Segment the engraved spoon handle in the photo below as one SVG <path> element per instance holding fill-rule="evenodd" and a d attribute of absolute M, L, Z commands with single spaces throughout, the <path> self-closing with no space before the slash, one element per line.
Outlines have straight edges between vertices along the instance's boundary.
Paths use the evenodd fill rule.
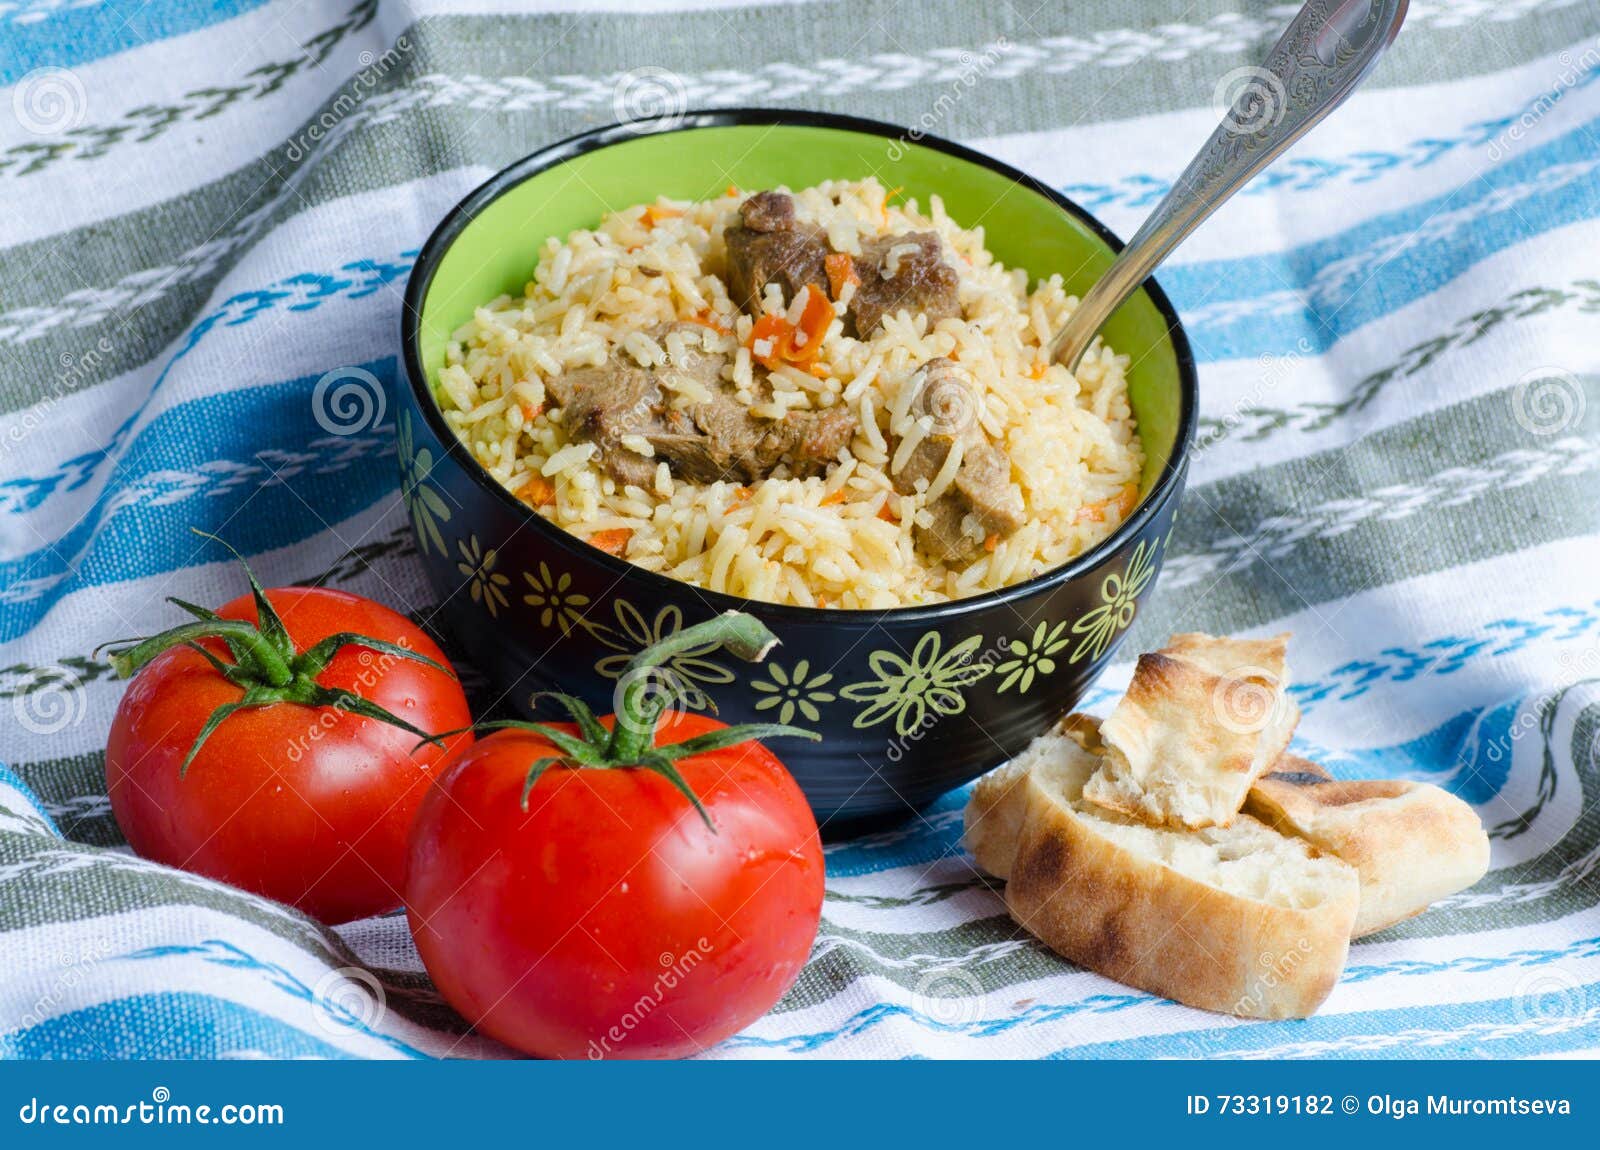
<path fill-rule="evenodd" d="M 1239 69 L 1224 76 L 1218 92 L 1232 95 L 1231 106 L 1219 126 L 1100 280 L 1086 293 L 1051 345 L 1051 356 L 1073 370 L 1108 317 L 1146 280 L 1167 255 L 1214 211 L 1347 98 L 1365 78 L 1401 27 L 1409 0 L 1310 0 L 1299 12 L 1260 67 Z"/>

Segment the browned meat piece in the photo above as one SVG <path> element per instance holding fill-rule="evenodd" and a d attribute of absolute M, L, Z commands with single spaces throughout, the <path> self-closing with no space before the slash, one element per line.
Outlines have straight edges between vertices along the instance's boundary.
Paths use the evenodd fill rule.
<path fill-rule="evenodd" d="M 710 403 L 693 405 L 689 410 L 699 431 L 696 435 L 649 436 L 658 456 L 666 459 L 675 474 L 701 483 L 729 479 L 751 484 L 771 473 L 782 463 L 793 477 L 803 477 L 820 473 L 834 460 L 840 448 L 853 436 L 857 424 L 853 416 L 839 409 L 822 412 L 791 412 L 781 421 L 756 420 L 733 397 L 725 395 Z"/>
<path fill-rule="evenodd" d="M 1026 521 L 1020 494 L 1011 483 L 1009 457 L 990 443 L 978 423 L 978 402 L 956 364 L 941 356 L 924 365 L 914 408 L 918 414 L 932 416 L 933 426 L 892 479 L 902 495 L 915 492 L 919 482 L 930 485 L 943 466 L 957 439 L 963 444 L 962 458 L 950 487 L 928 506 L 934 522 L 914 528 L 918 546 L 931 557 L 948 560 L 968 558 L 982 543 L 962 529 L 969 514 L 985 535 L 1009 536 Z"/>
<path fill-rule="evenodd" d="M 756 193 L 747 199 L 741 207 L 741 217 L 744 226 L 752 230 L 766 233 L 792 230 L 795 222 L 795 206 L 792 197 L 785 193 L 770 190 Z"/>
<path fill-rule="evenodd" d="M 649 333 L 670 353 L 668 334 L 682 330 L 694 336 L 681 356 L 656 370 L 646 370 L 620 358 L 602 367 L 571 371 L 546 383 L 563 410 L 563 420 L 573 439 L 586 439 L 600 445 L 602 468 L 618 482 L 648 489 L 653 483 L 657 462 L 664 460 L 675 475 L 698 482 L 725 480 L 756 482 L 784 464 L 795 477 L 821 473 L 855 433 L 856 421 L 847 411 L 791 412 L 782 422 L 753 417 L 720 377 L 728 356 L 704 350 L 699 343 L 705 329 L 689 324 L 668 324 Z M 682 371 L 710 388 L 712 399 L 671 407 L 660 379 L 668 372 Z M 649 442 L 656 455 L 647 457 L 623 445 L 622 438 L 637 435 Z"/>
<path fill-rule="evenodd" d="M 648 488 L 653 482 L 655 461 L 622 446 L 624 436 L 645 434 L 659 423 L 663 412 L 663 394 L 657 381 L 646 370 L 614 360 L 603 366 L 568 372 L 547 382 L 547 388 L 563 409 L 563 424 L 572 439 L 592 441 L 600 447 L 602 468 L 618 482 Z"/>
<path fill-rule="evenodd" d="M 793 198 L 782 192 L 767 191 L 754 194 L 741 207 L 741 224 L 727 229 L 724 234 L 727 256 L 726 278 L 731 299 L 748 314 L 760 315 L 762 294 L 769 281 L 780 284 L 786 305 L 808 284 L 827 293 L 827 279 L 824 261 L 829 249 L 819 233 L 796 227 Z"/>
<path fill-rule="evenodd" d="M 939 239 L 933 232 L 912 232 L 873 240 L 863 244 L 862 255 L 853 259 L 856 272 L 861 281 L 848 305 L 857 338 L 869 338 L 885 318 L 902 310 L 926 316 L 930 327 L 939 320 L 961 316 L 957 272 L 943 260 Z M 892 277 L 884 274 L 890 251 L 901 245 L 915 245 L 917 250 L 900 254 Z"/>

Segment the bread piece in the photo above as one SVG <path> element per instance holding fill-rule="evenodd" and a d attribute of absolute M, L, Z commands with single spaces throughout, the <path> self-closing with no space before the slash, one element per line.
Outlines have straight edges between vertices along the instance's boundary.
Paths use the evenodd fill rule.
<path fill-rule="evenodd" d="M 1053 785 L 1068 786 L 1075 780 L 1078 787 L 1099 766 L 1098 756 L 1085 750 L 1076 737 L 1075 721 L 1083 720 L 1097 729 L 1099 721 L 1088 715 L 1071 715 L 1054 730 L 1037 737 L 1019 756 L 979 780 L 964 812 L 964 844 L 982 869 L 1000 879 L 1008 878 L 1026 813 L 1027 788 L 1020 784 L 1034 771 Z"/>
<path fill-rule="evenodd" d="M 998 834 L 1020 796 L 1023 816 L 1015 851 L 1000 863 L 1009 874 L 1005 899 L 1014 919 L 1060 954 L 1102 975 L 1193 1006 L 1242 1016 L 1271 1019 L 1308 1016 L 1328 996 L 1343 967 L 1360 896 L 1355 870 L 1298 838 L 1285 837 L 1247 815 L 1230 825 L 1191 832 L 1148 826 L 1084 802 L 1082 792 L 1095 762 L 1069 737 L 1049 734 L 1028 748 L 1001 804 L 991 804 L 984 816 L 1008 809 L 981 837 Z M 984 849 L 992 860 L 1005 854 L 991 837 Z"/>
<path fill-rule="evenodd" d="M 1488 870 L 1490 846 L 1479 817 L 1466 802 L 1433 785 L 1401 780 L 1336 780 L 1316 763 L 1287 754 L 1250 790 L 1245 812 L 1287 834 L 1295 834 L 1356 868 L 1360 882 L 1360 905 L 1353 928 L 1353 937 L 1361 937 L 1422 912 L 1433 902 L 1475 884 Z"/>
<path fill-rule="evenodd" d="M 1287 633 L 1267 640 L 1235 640 L 1199 634 L 1179 634 L 1161 651 L 1140 656 L 1129 690 L 1101 727 L 1107 762 L 1085 789 L 1084 798 L 1100 806 L 1157 825 L 1191 828 L 1230 825 L 1243 804 L 1251 785 L 1285 751 L 1299 718 L 1299 707 L 1285 694 Z"/>

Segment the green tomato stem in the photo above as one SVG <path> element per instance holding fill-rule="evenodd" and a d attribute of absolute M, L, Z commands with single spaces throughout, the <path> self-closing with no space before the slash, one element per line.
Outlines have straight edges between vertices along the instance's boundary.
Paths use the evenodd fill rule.
<path fill-rule="evenodd" d="M 769 628 L 752 616 L 732 611 L 687 628 L 641 651 L 629 663 L 621 679 L 623 688 L 605 757 L 612 761 L 637 762 L 653 747 L 656 725 L 676 691 L 676 675 L 669 667 L 656 677 L 649 673 L 666 664 L 675 656 L 717 644 L 738 658 L 759 663 L 778 641 Z"/>

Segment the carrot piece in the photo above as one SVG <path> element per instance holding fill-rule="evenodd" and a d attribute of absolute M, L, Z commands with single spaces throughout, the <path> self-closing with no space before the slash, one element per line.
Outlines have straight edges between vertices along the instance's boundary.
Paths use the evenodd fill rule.
<path fill-rule="evenodd" d="M 898 516 L 890 507 L 890 501 L 886 498 L 884 503 L 880 507 L 877 514 L 877 517 L 887 522 L 898 524 L 900 520 Z"/>
<path fill-rule="evenodd" d="M 819 363 L 813 363 L 807 369 L 809 374 L 818 379 L 827 379 L 830 374 L 830 369 Z"/>
<path fill-rule="evenodd" d="M 764 314 L 754 323 L 747 345 L 755 359 L 770 370 L 777 368 L 783 360 L 792 335 L 793 329 L 781 314 Z"/>
<path fill-rule="evenodd" d="M 680 217 L 685 213 L 680 209 L 664 205 L 650 205 L 645 208 L 641 219 L 647 228 L 653 228 L 663 219 Z"/>
<path fill-rule="evenodd" d="M 753 491 L 751 487 L 741 485 L 734 490 L 734 502 L 743 502 L 751 498 Z"/>
<path fill-rule="evenodd" d="M 886 192 L 881 210 L 884 225 L 889 222 L 889 202 L 904 190 L 904 186 L 898 186 Z"/>
<path fill-rule="evenodd" d="M 815 360 L 820 352 L 822 342 L 836 314 L 833 304 L 819 291 L 807 286 L 805 290 L 806 298 L 799 324 L 793 331 L 806 337 L 801 341 L 792 334 L 783 352 L 784 358 L 793 363 L 806 364 Z"/>
<path fill-rule="evenodd" d="M 531 423 L 534 420 L 544 411 L 544 404 L 535 404 L 525 401 L 521 401 L 518 405 L 526 421 Z"/>
<path fill-rule="evenodd" d="M 740 194 L 739 190 L 735 184 L 730 183 L 726 188 L 725 195 L 731 197 L 736 197 Z"/>
<path fill-rule="evenodd" d="M 848 253 L 833 253 L 825 257 L 824 262 L 832 299 L 838 300 L 846 284 L 860 284 L 861 280 L 855 269 L 854 260 Z"/>
<path fill-rule="evenodd" d="M 1048 365 L 1045 361 L 1036 359 L 1028 370 L 1028 377 L 1035 380 L 1041 380 L 1045 375 L 1048 369 Z"/>
<path fill-rule="evenodd" d="M 718 316 L 711 308 L 707 307 L 685 321 L 708 327 L 722 334 L 726 334 L 731 330 L 720 322 Z"/>
<path fill-rule="evenodd" d="M 555 502 L 556 490 L 550 480 L 541 474 L 535 473 L 516 493 L 518 498 L 535 507 L 549 506 Z"/>
<path fill-rule="evenodd" d="M 622 557 L 632 534 L 631 529 L 621 528 L 615 528 L 597 532 L 589 538 L 588 542 L 593 546 L 614 556 Z"/>
<path fill-rule="evenodd" d="M 998 533 L 992 533 L 984 540 L 984 548 L 986 552 L 993 553 L 997 546 L 999 538 Z"/>
<path fill-rule="evenodd" d="M 1124 486 L 1117 502 L 1121 518 L 1126 518 L 1136 507 L 1138 500 L 1138 485 L 1130 483 Z"/>
<path fill-rule="evenodd" d="M 1098 523 L 1104 521 L 1105 502 L 1099 502 L 1080 506 L 1075 517 L 1077 523 L 1093 522 Z"/>
<path fill-rule="evenodd" d="M 819 503 L 819 506 L 829 506 L 843 503 L 846 497 L 844 490 L 842 488 L 834 491 L 825 496 Z"/>

